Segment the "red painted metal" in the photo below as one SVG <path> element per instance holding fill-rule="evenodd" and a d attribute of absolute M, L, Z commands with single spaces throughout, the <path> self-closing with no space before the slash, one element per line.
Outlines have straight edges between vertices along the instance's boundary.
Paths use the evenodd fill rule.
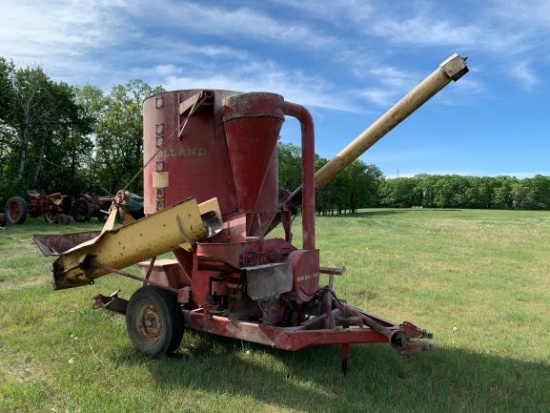
<path fill-rule="evenodd" d="M 240 211 L 248 213 L 247 222 L 247 236 L 262 236 L 271 222 L 271 218 L 278 212 L 278 170 L 277 141 L 284 119 L 284 115 L 280 108 L 283 98 L 277 94 L 259 93 L 248 93 L 227 97 L 224 101 L 224 124 L 232 173 L 236 188 L 236 196 Z"/>
<path fill-rule="evenodd" d="M 318 329 L 312 330 L 267 326 L 252 322 L 240 321 L 235 321 L 223 316 L 211 315 L 207 316 L 196 312 L 185 312 L 185 325 L 189 328 L 227 337 L 241 339 L 282 349 L 295 351 L 311 345 L 322 345 L 348 343 L 384 343 L 388 342 L 387 338 L 371 329 Z"/>
<path fill-rule="evenodd" d="M 347 360 L 349 343 L 388 343 L 400 353 L 407 354 L 423 350 L 425 345 L 413 343 L 410 339 L 426 337 L 427 333 L 408 323 L 401 325 L 386 321 L 356 309 L 339 300 L 332 290 L 332 276 L 344 273 L 343 269 L 321 268 L 320 253 L 315 247 L 314 127 L 311 115 L 303 106 L 288 102 L 280 95 L 261 92 L 249 93 L 215 90 L 187 90 L 159 94 L 144 101 L 144 210 L 147 215 L 191 195 L 201 202 L 214 197 L 218 199 L 224 223 L 220 233 L 204 242 L 195 244 L 190 252 L 180 248 L 174 251 L 175 260 L 143 264 L 142 273 L 157 285 L 163 283 L 172 291 L 177 290 L 187 328 L 254 342 L 288 350 L 297 350 L 310 345 L 342 344 L 342 358 Z M 300 121 L 302 136 L 302 248 L 293 247 L 290 221 L 291 211 L 279 206 L 277 139 L 286 115 Z M 280 217 L 285 233 L 284 238 L 266 238 L 275 217 Z M 320 287 L 320 273 L 329 274 L 330 279 L 328 287 Z M 251 294 L 247 289 L 247 273 L 251 283 Z M 277 283 L 261 277 L 276 277 Z"/>
<path fill-rule="evenodd" d="M 310 113 L 302 106 L 287 102 L 283 102 L 283 110 L 285 114 L 295 117 L 300 121 L 302 137 L 302 197 L 303 249 L 315 249 L 315 244 L 314 218 L 315 216 L 314 163 L 315 152 L 314 151 L 314 133 L 313 120 Z"/>
<path fill-rule="evenodd" d="M 84 284 L 106 273 L 115 273 L 142 282 L 144 286 L 128 303 L 116 294 L 96 297 L 96 306 L 127 313 L 130 337 L 137 348 L 153 356 L 175 350 L 175 342 L 181 340 L 182 315 L 187 328 L 259 343 L 287 350 L 297 350 L 310 345 L 340 344 L 342 348 L 342 372 L 347 372 L 348 346 L 353 343 L 388 343 L 401 354 L 412 354 L 428 347 L 412 339 L 431 338 L 430 334 L 409 323 L 400 324 L 392 323 L 353 307 L 338 298 L 333 290 L 334 275 L 343 275 L 344 269 L 320 267 L 320 253 L 315 244 L 315 189 L 323 186 L 386 133 L 452 80 L 456 80 L 468 71 L 464 58 L 454 54 L 434 72 L 321 169 L 314 173 L 314 130 L 312 117 L 304 107 L 284 100 L 280 95 L 262 92 L 246 93 L 221 90 L 185 90 L 162 93 L 146 99 L 143 105 L 144 123 L 144 214 L 149 215 L 192 196 L 203 222 L 187 221 L 197 226 L 199 236 L 190 240 L 181 228 L 188 212 L 180 212 L 172 229 L 180 228 L 171 245 L 161 248 L 157 245 L 168 233 L 155 225 L 155 215 L 147 222 L 155 226 L 146 245 L 135 244 L 128 248 L 138 248 L 140 254 L 128 254 L 128 260 L 101 262 L 102 250 L 68 261 L 71 268 L 65 268 L 64 253 L 74 253 L 83 246 L 72 241 L 85 241 L 81 236 L 56 237 L 35 235 L 35 242 L 46 255 L 62 255 L 53 266 L 56 287 L 66 288 Z M 290 194 L 278 189 L 278 138 L 284 120 L 288 115 L 300 121 L 302 138 L 302 182 L 300 187 Z M 151 324 L 136 312 L 146 301 L 146 294 L 151 296 L 146 310 L 157 318 L 172 319 L 172 330 L 160 335 L 163 323 L 153 323 L 157 333 L 143 337 L 135 333 L 139 325 Z M 113 235 L 114 212 L 121 214 L 123 226 L 135 220 L 123 211 L 130 205 L 124 191 L 119 191 L 113 202 L 114 206 L 105 230 Z M 292 245 L 291 220 L 301 205 L 302 248 Z M 141 277 L 125 272 L 122 267 L 143 259 Z M 267 234 L 281 222 L 285 234 L 280 238 L 268 238 Z M 172 247 L 175 260 L 168 261 L 155 257 Z M 26 207 L 18 198 L 11 212 L 22 212 Z M 86 277 L 85 269 L 102 269 L 92 278 Z M 328 285 L 322 286 L 319 274 L 328 274 Z M 77 284 L 70 278 L 81 277 Z M 159 346 L 150 345 L 149 340 L 155 341 Z M 126 255 L 122 251 L 116 259 Z"/>
<path fill-rule="evenodd" d="M 185 325 L 189 328 L 227 337 L 245 340 L 281 349 L 295 351 L 311 345 L 376 343 L 388 343 L 388 337 L 370 328 L 308 329 L 301 327 L 288 328 L 258 324 L 254 322 L 236 321 L 229 318 L 201 311 L 184 311 Z M 427 349 L 425 343 L 415 342 L 408 342 L 401 354 L 410 354 Z M 387 329 L 392 333 L 398 333 L 404 329 L 401 325 L 391 324 Z M 417 332 L 415 336 L 420 336 L 421 332 Z"/>
<path fill-rule="evenodd" d="M 225 133 L 223 129 L 223 114 L 222 101 L 225 96 L 236 94 L 236 92 L 214 90 L 210 91 L 192 90 L 165 92 L 146 99 L 143 104 L 144 122 L 144 214 L 150 214 L 161 208 L 174 204 L 189 196 L 195 197 L 199 203 L 217 196 L 223 214 L 230 214 L 238 211 L 235 186 L 231 170 Z M 179 106 L 202 92 L 203 98 L 195 107 L 194 111 L 189 117 L 189 109 Z M 165 177 L 167 182 L 153 182 L 155 176 L 160 181 Z"/>
<path fill-rule="evenodd" d="M 141 274 L 144 279 L 162 285 L 169 285 L 175 288 L 180 289 L 191 284 L 191 279 L 186 274 L 177 260 L 173 259 L 162 259 L 154 262 L 151 267 L 150 262 L 143 262 L 139 263 Z"/>
<path fill-rule="evenodd" d="M 307 302 L 312 299 L 319 288 L 319 250 L 296 250 L 289 255 L 288 260 L 291 263 L 294 275 L 294 283 L 293 281 L 294 290 L 300 300 Z"/>

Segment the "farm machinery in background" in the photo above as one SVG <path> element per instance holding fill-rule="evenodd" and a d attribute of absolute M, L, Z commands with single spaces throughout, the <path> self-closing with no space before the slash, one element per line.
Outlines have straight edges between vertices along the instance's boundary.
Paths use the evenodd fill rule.
<path fill-rule="evenodd" d="M 93 217 L 97 217 L 100 222 L 106 222 L 110 207 L 115 197 L 107 192 L 109 191 L 103 190 L 108 194 L 103 196 L 93 197 L 88 194 L 81 194 L 76 197 L 72 205 L 71 209 L 74 220 L 79 223 L 88 222 Z M 133 193 L 129 193 L 127 196 L 126 210 L 136 219 L 143 217 L 143 197 Z"/>
<path fill-rule="evenodd" d="M 0 209 L 0 229 L 4 229 L 7 228 L 7 220 L 5 215 L 3 211 L 2 213 L 3 210 Z"/>
<path fill-rule="evenodd" d="M 28 216 L 35 218 L 43 215 L 46 222 L 51 224 L 56 223 L 66 225 L 69 221 L 67 213 L 70 209 L 71 203 L 71 198 L 58 192 L 47 194 L 42 191 L 32 190 L 28 190 L 29 203 L 23 197 L 17 196 L 13 196 L 6 202 L 5 211 L 5 218 L 9 224 L 23 224 L 26 220 Z"/>
<path fill-rule="evenodd" d="M 111 195 L 100 196 L 94 197 L 88 194 L 79 194 L 72 203 L 72 197 L 57 192 L 49 194 L 30 189 L 27 193 L 30 199 L 29 203 L 22 196 L 12 196 L 5 205 L 5 212 L 0 213 L 0 227 L 5 228 L 7 224 L 24 224 L 28 216 L 35 218 L 43 215 L 46 222 L 51 224 L 56 223 L 64 226 L 70 222 L 68 215 L 72 214 L 74 221 L 81 223 L 88 222 L 93 217 L 97 217 L 100 222 L 106 221 L 112 203 L 115 197 Z M 143 197 L 133 193 L 127 193 L 126 210 L 135 220 L 144 216 L 143 209 Z"/>
<path fill-rule="evenodd" d="M 54 289 L 65 289 L 92 284 L 99 277 L 112 273 L 135 279 L 142 284 L 127 301 L 116 293 L 96 296 L 95 306 L 125 314 L 128 334 L 134 346 L 146 355 L 159 356 L 173 352 L 179 347 L 185 328 L 262 344 L 286 350 L 298 350 L 307 346 L 337 344 L 341 346 L 342 373 L 347 371 L 349 345 L 360 343 L 388 343 L 401 355 L 413 354 L 430 348 L 424 340 L 432 335 L 408 322 L 394 323 L 347 304 L 333 290 L 334 278 L 344 274 L 344 268 L 323 267 L 315 236 L 315 190 L 321 188 L 383 136 L 449 83 L 457 80 L 468 71 L 464 58 L 455 54 L 445 61 L 430 75 L 322 168 L 314 172 L 314 130 L 312 117 L 305 107 L 287 101 L 280 95 L 262 92 L 244 93 L 222 90 L 182 90 L 155 95 L 144 100 L 144 218 L 137 220 L 125 213 L 128 200 L 123 190 L 117 193 L 102 231 L 61 235 L 34 235 L 34 242 L 45 255 L 58 255 L 52 267 Z M 283 201 L 279 202 L 277 142 L 285 116 L 296 118 L 302 126 L 302 184 Z M 296 208 L 301 208 L 301 247 L 293 246 L 292 221 Z M 141 276 L 133 275 L 123 269 L 139 263 Z M 280 223 L 282 237 L 267 236 Z M 115 227 L 117 213 L 122 217 L 122 226 Z M 173 258 L 164 258 L 170 251 Z"/>

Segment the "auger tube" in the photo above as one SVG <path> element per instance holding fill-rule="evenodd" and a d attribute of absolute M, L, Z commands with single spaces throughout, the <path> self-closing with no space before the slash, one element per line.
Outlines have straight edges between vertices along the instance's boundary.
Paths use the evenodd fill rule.
<path fill-rule="evenodd" d="M 455 53 L 439 65 L 437 69 L 427 77 L 370 126 L 360 134 L 338 154 L 315 173 L 315 188 L 320 189 L 332 180 L 343 170 L 384 136 L 452 81 L 456 81 L 468 72 L 465 58 Z M 298 205 L 300 201 L 301 186 L 289 195 L 285 202 L 286 205 Z"/>

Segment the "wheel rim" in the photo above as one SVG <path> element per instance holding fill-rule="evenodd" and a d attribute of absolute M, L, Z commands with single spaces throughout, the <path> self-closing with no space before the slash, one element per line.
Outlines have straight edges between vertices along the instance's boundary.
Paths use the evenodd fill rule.
<path fill-rule="evenodd" d="M 46 211 L 44 214 L 46 222 L 51 223 L 49 224 L 57 222 L 57 212 L 51 211 Z"/>
<path fill-rule="evenodd" d="M 157 308 L 150 304 L 144 304 L 137 309 L 138 318 L 136 316 L 136 328 L 142 340 L 150 345 L 153 344 L 159 340 L 162 334 L 164 328 L 162 318 Z"/>
<path fill-rule="evenodd" d="M 77 200 L 73 206 L 73 216 L 76 221 L 81 222 L 85 220 L 86 218 L 87 210 L 87 206 L 84 202 L 78 201 Z"/>
<path fill-rule="evenodd" d="M 18 220 L 21 214 L 21 210 L 20 207 L 17 202 L 12 202 L 9 207 L 9 213 L 12 220 Z"/>

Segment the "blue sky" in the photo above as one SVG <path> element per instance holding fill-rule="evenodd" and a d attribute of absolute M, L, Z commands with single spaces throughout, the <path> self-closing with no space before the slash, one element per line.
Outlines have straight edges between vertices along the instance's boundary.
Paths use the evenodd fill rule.
<path fill-rule="evenodd" d="M 53 79 L 77 85 L 89 83 L 108 91 L 112 86 L 136 78 L 169 90 L 199 88 L 273 92 L 283 95 L 286 100 L 306 106 L 315 118 L 317 154 L 331 158 L 454 52 L 467 57 L 470 73 L 441 92 L 359 158 L 378 166 L 387 177 L 412 176 L 418 173 L 529 177 L 538 174 L 549 175 L 550 120 L 548 99 L 550 95 L 550 2 L 546 0 L 457 0 L 450 2 L 431 0 L 311 0 L 214 1 L 152 0 L 0 0 L 0 55 L 13 60 L 17 66 L 40 65 Z M 294 120 L 287 120 L 282 132 L 283 141 L 299 144 L 299 130 Z"/>

